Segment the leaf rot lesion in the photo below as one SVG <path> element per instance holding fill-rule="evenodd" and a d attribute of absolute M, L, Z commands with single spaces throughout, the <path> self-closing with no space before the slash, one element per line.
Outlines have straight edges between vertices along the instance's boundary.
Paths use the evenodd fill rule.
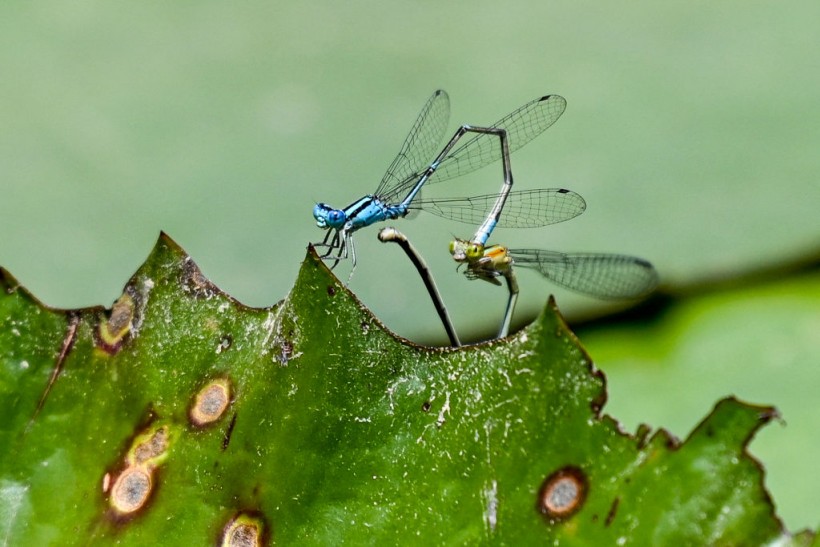
<path fill-rule="evenodd" d="M 551 523 L 565 520 L 580 510 L 588 494 L 589 486 L 587 475 L 578 466 L 568 465 L 553 472 L 544 480 L 539 491 L 537 501 L 537 510 L 547 517 Z"/>
<path fill-rule="evenodd" d="M 221 418 L 231 401 L 232 394 L 230 381 L 226 378 L 218 378 L 210 381 L 199 390 L 194 397 L 193 402 L 188 414 L 191 424 L 197 427 L 203 427 L 213 423 Z"/>
<path fill-rule="evenodd" d="M 113 355 L 119 352 L 123 345 L 132 334 L 136 318 L 136 300 L 127 290 L 113 305 L 106 319 L 99 322 L 94 332 L 94 339 L 96 347 L 108 354 Z"/>

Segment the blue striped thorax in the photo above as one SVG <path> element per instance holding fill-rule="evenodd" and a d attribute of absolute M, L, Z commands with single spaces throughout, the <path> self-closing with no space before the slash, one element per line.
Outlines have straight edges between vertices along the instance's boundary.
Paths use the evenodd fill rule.
<path fill-rule="evenodd" d="M 347 231 L 353 231 L 380 221 L 402 217 L 407 214 L 407 207 L 403 205 L 388 206 L 376 197 L 372 195 L 368 195 L 354 202 L 343 210 L 335 209 L 323 203 L 316 204 L 313 213 L 319 227 L 326 228 L 343 229 Z"/>

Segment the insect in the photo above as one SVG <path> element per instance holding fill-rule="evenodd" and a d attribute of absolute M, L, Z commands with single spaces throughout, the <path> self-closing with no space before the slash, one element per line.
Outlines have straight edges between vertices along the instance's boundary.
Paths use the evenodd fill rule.
<path fill-rule="evenodd" d="M 322 258 L 334 260 L 334 268 L 341 258 L 351 257 L 354 270 L 356 258 L 352 235 L 356 231 L 377 222 L 402 218 L 417 210 L 424 210 L 448 219 L 470 223 L 482 223 L 474 239 L 485 244 L 496 225 L 505 227 L 540 226 L 553 222 L 557 213 L 570 218 L 583 211 L 584 201 L 575 193 L 562 189 L 547 189 L 511 192 L 512 178 L 508 155 L 526 144 L 553 124 L 565 110 L 566 100 L 558 95 L 547 95 L 529 102 L 489 127 L 462 125 L 437 155 L 433 157 L 443 138 L 449 118 L 449 97 L 443 90 L 437 90 L 427 101 L 400 150 L 374 192 L 358 199 L 343 209 L 336 209 L 324 203 L 317 203 L 312 211 L 318 227 L 328 230 L 324 240 L 315 246 L 327 248 Z M 424 185 L 440 182 L 466 174 L 499 159 L 503 159 L 504 181 L 500 193 L 457 198 L 421 199 L 419 195 Z M 476 133 L 473 137 L 456 147 L 467 133 Z M 505 208 L 504 218 L 499 216 Z"/>
<path fill-rule="evenodd" d="M 501 284 L 499 278 L 503 277 L 507 283 L 509 296 L 498 337 L 505 337 L 508 333 L 519 290 L 513 267 L 532 269 L 556 284 L 575 291 L 603 299 L 633 299 L 646 295 L 658 285 L 658 275 L 652 264 L 643 259 L 626 255 L 602 253 L 567 253 L 538 249 L 510 249 L 501 245 L 485 246 L 475 242 L 456 238 L 450 244 L 450 252 L 456 261 L 466 265 L 465 276 L 469 279 L 481 279 L 497 285 Z"/>

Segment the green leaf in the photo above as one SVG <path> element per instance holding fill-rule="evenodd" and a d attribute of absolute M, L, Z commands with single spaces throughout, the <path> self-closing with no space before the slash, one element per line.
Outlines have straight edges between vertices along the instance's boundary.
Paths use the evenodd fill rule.
<path fill-rule="evenodd" d="M 654 308 L 653 321 L 629 320 L 629 316 L 573 327 L 598 366 L 606 370 L 610 397 L 606 408 L 631 430 L 642 422 L 661 424 L 677 434 L 684 434 L 695 426 L 699 413 L 728 392 L 747 399 L 775 404 L 785 420 L 755 436 L 749 450 L 766 464 L 766 486 L 777 503 L 778 514 L 790 530 L 817 524 L 820 504 L 816 488 L 814 456 L 820 448 L 817 431 L 820 426 L 820 415 L 817 411 L 817 387 L 820 383 L 820 336 L 820 270 L 815 266 L 794 271 L 774 270 L 731 283 L 709 283 Z"/>
<path fill-rule="evenodd" d="M 0 408 L 6 418 L 0 427 L 0 535 L 7 544 L 85 544 L 117 541 L 123 544 L 201 544 L 247 540 L 287 544 L 390 543 L 460 544 L 560 542 L 564 544 L 760 544 L 777 540 L 807 543 L 811 536 L 787 536 L 762 485 L 762 469 L 744 450 L 753 432 L 776 416 L 775 409 L 724 399 L 682 445 L 663 430 L 627 435 L 601 409 L 606 399 L 605 382 L 551 303 L 534 323 L 512 338 L 459 349 L 419 347 L 386 331 L 310 251 L 286 300 L 269 309 L 248 309 L 214 287 L 180 248 L 164 235 L 111 310 L 92 308 L 67 312 L 46 309 L 3 271 Z"/>

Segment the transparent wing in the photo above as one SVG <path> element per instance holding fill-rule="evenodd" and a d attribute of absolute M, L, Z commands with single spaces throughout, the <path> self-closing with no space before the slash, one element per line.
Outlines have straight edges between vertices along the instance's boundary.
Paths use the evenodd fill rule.
<path fill-rule="evenodd" d="M 510 192 L 497 226 L 509 228 L 526 228 L 539 227 L 565 221 L 577 216 L 585 210 L 586 204 L 582 197 L 573 191 L 559 188 L 551 188 Z M 410 205 L 410 209 L 420 209 L 447 219 L 476 225 L 483 223 L 495 204 L 500 194 L 491 194 L 464 198 L 415 199 Z"/>
<path fill-rule="evenodd" d="M 446 92 L 442 90 L 436 90 L 428 100 L 420 113 L 399 152 L 387 170 L 374 195 L 391 197 L 410 180 L 414 180 L 419 172 L 425 170 L 441 147 L 444 135 L 448 124 L 450 111 L 449 98 Z"/>
<path fill-rule="evenodd" d="M 558 95 L 547 95 L 526 104 L 495 123 L 490 127 L 506 129 L 510 153 L 520 148 L 539 135 L 557 121 L 566 108 L 566 100 Z M 442 160 L 438 168 L 427 184 L 439 182 L 466 174 L 500 159 L 502 155 L 500 140 L 495 134 L 478 134 L 460 146 L 456 148 Z"/>
<path fill-rule="evenodd" d="M 654 289 L 658 282 L 657 272 L 649 262 L 639 258 L 625 255 L 594 253 L 566 253 L 536 249 L 510 249 L 509 254 L 513 259 L 514 266 L 534 269 L 553 282 L 566 288 L 604 299 L 635 298 L 645 295 Z"/>

